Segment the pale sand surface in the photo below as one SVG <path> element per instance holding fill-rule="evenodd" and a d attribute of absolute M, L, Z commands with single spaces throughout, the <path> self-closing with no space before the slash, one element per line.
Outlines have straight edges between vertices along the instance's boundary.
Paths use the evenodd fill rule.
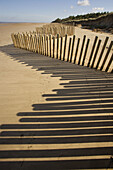
<path fill-rule="evenodd" d="M 44 71 L 36 71 L 31 69 L 31 67 L 27 67 L 16 61 L 13 61 L 10 56 L 2 52 L 0 52 L 0 124 L 5 123 L 17 123 L 18 121 L 16 114 L 21 111 L 29 111 L 33 110 L 31 104 L 39 102 L 37 103 L 45 102 L 44 97 L 43 99 L 42 94 L 47 93 L 47 92 L 52 93 L 52 89 L 60 87 L 59 84 L 59 78 L 52 78 L 48 75 L 40 74 Z M 11 38 L 10 36 L 12 32 L 16 33 L 17 32 L 31 31 L 35 30 L 35 27 L 43 25 L 44 24 L 26 23 L 21 23 L 19 24 L 16 23 L 12 24 L 1 24 L 0 29 L 0 46 L 9 45 L 7 44 L 12 44 Z"/>
<path fill-rule="evenodd" d="M 113 126 L 109 123 L 113 121 L 108 117 L 113 115 L 112 110 L 107 113 L 107 109 L 113 109 L 112 97 L 113 91 L 112 86 L 113 76 L 106 73 L 97 72 L 83 67 L 80 72 L 80 66 L 75 67 L 73 65 L 71 70 L 69 63 L 66 63 L 66 69 L 63 73 L 59 73 L 60 71 L 56 69 L 55 72 L 57 73 L 56 77 L 51 77 L 51 72 L 48 65 L 48 74 L 40 74 L 45 71 L 37 71 L 30 66 L 26 67 L 24 63 L 24 59 L 23 55 L 28 52 L 16 49 L 11 46 L 4 46 L 12 44 L 10 36 L 11 32 L 21 32 L 34 30 L 37 25 L 41 26 L 42 24 L 23 24 L 1 24 L 0 29 L 0 46 L 2 46 L 0 54 L 0 123 L 1 127 L 5 125 L 6 129 L 1 129 L 2 134 L 0 138 L 5 140 L 6 144 L 1 141 L 0 150 L 3 151 L 4 158 L 0 159 L 1 166 L 0 170 L 12 170 L 14 169 L 19 170 L 44 169 L 59 169 L 70 169 L 69 166 L 73 169 L 79 169 L 79 166 L 82 166 L 82 169 L 86 169 L 93 165 L 95 166 L 99 164 L 101 168 L 97 169 L 112 169 L 110 161 L 111 153 L 111 149 L 113 148 L 112 135 Z M 70 122 L 72 127 L 66 125 L 68 131 L 70 128 L 70 135 L 63 134 L 65 128 L 56 126 L 56 131 L 51 126 L 50 130 L 54 132 L 48 135 L 48 127 L 46 124 L 60 124 L 57 120 L 48 122 L 46 119 L 48 115 L 45 114 L 45 129 L 40 129 L 41 122 L 35 122 L 35 120 L 30 122 L 20 122 L 19 118 L 25 118 L 25 116 L 17 116 L 17 114 L 25 112 L 27 113 L 32 112 L 34 116 L 27 116 L 27 118 L 39 118 L 44 116 L 35 116 L 35 112 L 42 113 L 46 111 L 43 104 L 50 103 L 49 108 L 46 108 L 50 118 L 55 118 L 60 117 L 65 119 L 67 117 L 72 118 L 78 117 L 78 123 L 82 123 L 86 123 L 86 127 L 82 127 L 78 124 L 79 127 L 76 127 L 77 121 L 67 121 L 68 125 Z M 70 85 L 71 93 L 68 97 L 75 97 L 79 94 L 81 98 L 77 99 L 66 100 L 64 99 L 60 101 L 46 101 L 42 94 L 54 94 L 58 92 L 53 89 L 62 89 L 65 87 L 59 83 L 67 83 L 73 81 L 78 82 Z M 12 126 L 14 124 L 29 124 L 34 125 L 39 124 L 39 128 L 33 129 L 31 128 L 25 129 L 7 128 L 8 123 Z M 73 103 L 68 103 L 69 102 L 73 102 L 76 107 L 80 106 L 82 107 L 74 110 L 80 112 L 80 114 L 77 113 L 70 115 L 70 113 L 66 114 L 65 111 L 69 110 L 72 111 L 71 108 L 66 110 L 66 105 L 62 102 L 67 102 L 67 108 L 68 106 L 73 106 Z M 69 151 L 65 151 L 68 149 L 84 149 L 84 155 L 77 155 L 77 152 L 73 150 L 74 156 L 67 156 Z M 83 166 L 83 161 L 74 166 L 74 162 L 68 162 L 71 160 L 90 160 L 86 161 L 85 168 Z M 92 119 L 88 121 L 83 117 L 89 117 L 89 111 L 93 112 L 94 110 L 98 111 L 91 114 Z M 39 135 L 34 134 L 40 131 L 47 132 L 47 136 Z M 77 28 L 78 36 L 85 33 L 80 28 Z M 27 157 L 27 151 L 35 151 L 31 156 Z M 71 135 L 71 130 L 79 131 L 76 135 Z M 86 97 L 94 92 L 94 96 L 89 100 Z M 103 117 L 98 120 L 93 120 L 93 116 Z M 65 161 L 63 164 L 58 164 L 52 161 L 61 161 Z M 56 156 L 49 156 L 49 155 L 53 149 Z M 99 148 L 103 154 L 101 155 L 98 150 L 95 152 L 93 149 Z M 41 138 L 46 138 L 46 143 L 40 142 Z M 63 143 L 58 142 L 62 136 L 64 136 Z M 91 31 L 88 30 L 87 33 L 89 36 L 93 36 Z M 87 149 L 92 149 L 91 156 L 89 155 Z M 56 63 L 56 67 L 60 65 L 63 67 L 60 61 Z M 60 111 L 64 111 L 64 115 L 57 115 Z M 30 140 L 24 144 L 27 135 Z M 96 128 L 98 130 L 92 134 L 90 132 L 91 128 L 94 132 Z M 76 91 L 76 95 L 73 96 L 73 87 Z M 109 150 L 104 153 L 104 148 L 110 148 Z M 42 104 L 38 110 L 36 104 Z M 89 130 L 88 134 L 84 134 L 84 130 Z M 55 106 L 54 103 L 62 103 L 61 105 Z M 102 133 L 99 134 L 99 129 L 104 129 Z M 104 118 L 105 115 L 108 118 L 107 123 Z M 41 154 L 40 150 L 44 150 L 45 154 Z M 36 56 L 30 53 L 30 58 Z M 64 74 L 63 80 L 60 80 L 62 74 Z M 103 123 L 98 128 L 98 122 Z M 67 137 L 72 137 L 66 142 L 65 143 Z M 107 124 L 106 130 L 104 126 L 104 122 Z M 56 135 L 57 131 L 60 131 L 60 135 Z M 56 114 L 51 115 L 50 112 L 55 112 Z M 28 132 L 26 137 L 22 134 Z M 99 100 L 96 108 L 96 100 Z M 79 137 L 83 137 L 80 142 L 79 141 Z M 76 139 L 78 142 L 70 142 Z M 17 162 L 14 164 L 10 164 L 9 162 Z M 15 60 L 18 54 L 19 59 Z M 21 156 L 17 157 L 20 151 Z M 90 127 L 87 127 L 87 123 L 89 123 Z M 40 156 L 35 156 L 38 152 Z M 103 161 L 98 163 L 98 159 Z M 50 161 L 50 166 L 46 163 Z M 62 95 L 56 97 L 62 98 Z M 81 121 L 80 117 L 85 119 Z M 67 123 L 65 121 L 60 125 Z M 90 143 L 87 138 L 91 139 Z M 29 60 L 25 59 L 29 64 Z M 39 61 L 42 65 L 43 65 L 42 61 Z M 102 135 L 103 139 L 99 139 Z M 49 140 L 50 136 L 53 140 Z M 62 149 L 66 149 L 63 153 Z M 97 126 L 92 124 L 97 123 Z M 80 133 L 83 129 L 83 133 L 79 134 Z M 18 136 L 14 133 L 15 130 Z M 98 34 L 102 37 L 104 35 Z M 31 62 L 31 66 L 33 64 L 36 64 Z M 75 127 L 72 126 L 74 122 Z M 33 144 L 34 140 L 37 142 Z M 73 72 L 74 68 L 76 72 Z M 92 103 L 88 102 L 92 100 Z M 106 133 L 107 129 L 109 133 Z M 110 139 L 106 136 L 111 137 Z M 103 165 L 105 161 L 105 166 Z M 86 109 L 87 115 L 85 112 Z M 96 94 L 97 99 L 95 97 Z M 85 104 L 86 108 L 84 108 Z M 33 110 L 33 108 L 37 109 Z"/>

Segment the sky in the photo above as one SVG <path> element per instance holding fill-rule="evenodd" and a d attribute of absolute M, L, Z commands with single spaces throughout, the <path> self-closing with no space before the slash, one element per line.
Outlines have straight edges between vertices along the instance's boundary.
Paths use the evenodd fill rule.
<path fill-rule="evenodd" d="M 102 12 L 106 11 L 113 12 L 113 0 L 0 0 L 0 22 L 51 22 L 57 18 L 66 18 L 66 17 L 74 15 L 74 16 L 88 13 L 97 12 Z"/>

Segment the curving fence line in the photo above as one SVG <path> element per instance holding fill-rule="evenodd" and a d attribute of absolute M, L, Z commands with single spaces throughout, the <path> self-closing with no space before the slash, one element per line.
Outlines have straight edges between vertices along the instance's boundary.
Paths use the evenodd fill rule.
<path fill-rule="evenodd" d="M 44 25 L 41 27 L 37 27 L 36 29 L 36 33 L 39 34 L 44 34 L 48 35 L 51 34 L 55 36 L 56 38 L 58 33 L 60 36 L 65 36 L 66 34 L 71 35 L 73 35 L 75 31 L 75 27 L 73 26 L 66 25 L 54 23 L 55 24 L 51 23 L 53 24 L 48 24 Z"/>
<path fill-rule="evenodd" d="M 50 35 L 38 34 L 34 32 L 33 33 L 29 32 L 31 33 L 20 33 L 16 34 L 12 33 L 11 35 L 13 43 L 15 47 L 24 49 L 41 54 L 47 56 L 57 59 L 65 61 L 83 66 L 85 66 L 110 73 L 113 72 L 113 51 L 112 47 L 113 45 L 113 41 L 109 42 L 109 37 L 106 37 L 104 41 L 100 40 L 97 36 L 95 37 L 94 38 L 93 42 L 88 38 L 84 35 L 83 39 L 77 38 L 74 34 L 73 36 L 65 35 L 64 37 L 57 34 L 57 37 L 52 35 Z"/>

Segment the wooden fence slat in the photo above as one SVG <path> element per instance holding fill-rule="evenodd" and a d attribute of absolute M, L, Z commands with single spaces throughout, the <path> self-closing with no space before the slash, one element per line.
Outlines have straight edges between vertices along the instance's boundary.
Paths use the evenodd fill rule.
<path fill-rule="evenodd" d="M 15 48 L 16 46 L 16 42 L 15 35 L 13 33 L 14 43 Z"/>
<path fill-rule="evenodd" d="M 22 34 L 20 34 L 21 46 L 22 49 L 23 47 L 23 39 Z"/>
<path fill-rule="evenodd" d="M 12 32 L 11 37 L 12 41 L 15 47 L 14 37 L 13 35 L 14 35 Z"/>
<path fill-rule="evenodd" d="M 18 34 L 16 35 L 17 43 L 17 47 L 19 47 L 19 43 Z"/>
<path fill-rule="evenodd" d="M 16 35 L 17 43 L 17 47 L 19 47 L 19 43 L 18 34 Z"/>
<path fill-rule="evenodd" d="M 97 35 L 94 40 L 93 46 L 91 52 L 87 66 L 88 68 L 89 66 L 91 61 L 95 48 L 98 38 Z"/>
<path fill-rule="evenodd" d="M 109 37 L 106 37 L 102 50 L 98 59 L 98 60 L 97 64 L 95 68 L 97 69 L 100 63 L 102 57 L 105 50 L 106 45 L 108 41 Z"/>
<path fill-rule="evenodd" d="M 61 37 L 60 48 L 60 61 L 62 57 L 62 53 L 63 43 L 63 37 Z"/>
<path fill-rule="evenodd" d="M 32 35 L 30 33 L 30 51 L 32 51 Z"/>
<path fill-rule="evenodd" d="M 42 42 L 42 37 L 41 34 L 39 38 L 41 39 L 39 39 L 40 43 L 40 46 L 39 51 L 40 49 L 39 53 L 41 54 Z"/>
<path fill-rule="evenodd" d="M 36 33 L 36 48 L 35 52 L 38 53 L 38 38 Z"/>
<path fill-rule="evenodd" d="M 23 33 L 24 45 L 24 49 L 26 49 L 26 38 L 24 33 Z"/>
<path fill-rule="evenodd" d="M 94 55 L 93 60 L 91 66 L 91 68 L 93 68 L 95 63 L 96 58 L 98 53 L 101 42 L 101 40 L 99 40 L 96 50 L 96 51 Z"/>
<path fill-rule="evenodd" d="M 100 70 L 102 70 L 106 61 L 111 49 L 113 45 L 113 41 L 112 40 L 110 44 L 107 52 L 104 59 L 100 68 Z"/>
<path fill-rule="evenodd" d="M 48 39 L 49 41 L 48 37 L 49 36 L 46 37 L 47 41 L 47 55 L 46 53 L 47 57 L 49 55 L 49 51 L 48 44 L 49 46 Z"/>
<path fill-rule="evenodd" d="M 56 58 L 58 59 L 59 47 L 59 34 L 57 34 L 57 54 Z"/>
<path fill-rule="evenodd" d="M 33 35 L 32 33 L 31 45 L 31 51 L 33 51 Z"/>
<path fill-rule="evenodd" d="M 105 70 L 107 72 L 110 66 L 113 61 L 113 54 L 112 54 L 110 59 L 108 63 L 107 62 L 107 66 Z"/>
<path fill-rule="evenodd" d="M 36 52 L 36 35 L 34 33 L 34 46 L 33 51 Z"/>
<path fill-rule="evenodd" d="M 40 36 L 38 36 L 38 47 L 37 45 L 38 49 L 38 53 L 40 54 Z"/>
<path fill-rule="evenodd" d="M 78 58 L 78 52 L 79 47 L 80 43 L 80 38 L 78 38 L 77 43 L 76 50 L 74 50 L 75 46 L 75 36 L 74 34 L 72 39 L 70 36 L 69 40 L 68 49 L 68 55 L 66 59 L 67 38 L 68 38 L 67 34 L 65 35 L 64 44 L 63 41 L 63 37 L 60 37 L 60 35 L 58 33 L 56 39 L 55 38 L 57 32 L 56 31 L 62 32 L 62 29 L 58 30 L 59 29 L 52 28 L 52 31 L 55 35 L 55 36 L 52 37 L 51 35 L 47 36 L 48 35 L 37 35 L 35 32 L 31 33 L 23 33 L 13 34 L 12 32 L 11 36 L 14 46 L 16 47 L 25 49 L 45 55 L 55 58 L 59 59 L 61 60 L 63 56 L 63 61 L 66 60 L 70 62 L 72 62 L 74 59 L 74 65 L 78 59 L 78 64 L 82 64 L 82 66 L 86 64 L 85 63 L 89 46 L 90 40 L 91 39 L 87 39 L 87 41 L 85 44 L 86 39 L 86 35 L 84 35 L 82 42 L 81 50 L 80 52 L 79 59 Z M 112 65 L 113 59 L 113 54 L 111 51 L 113 45 L 113 41 L 112 40 L 107 51 L 104 58 L 102 58 L 104 54 L 107 42 L 108 42 L 109 38 L 107 36 L 102 47 L 101 51 L 99 51 L 100 47 L 101 43 L 101 40 L 98 41 L 98 43 L 97 43 L 98 37 L 96 36 L 94 40 L 87 66 L 91 66 L 91 68 L 94 68 L 94 65 L 98 70 L 98 66 L 101 64 L 100 70 L 111 72 L 112 72 L 111 63 Z M 64 27 L 63 28 L 65 31 L 66 34 L 68 30 L 67 26 L 65 29 Z M 46 31 L 45 27 L 42 31 L 46 32 Z M 73 56 L 74 51 L 75 51 L 75 55 Z M 97 57 L 98 53 L 99 52 L 99 57 Z M 109 60 L 108 58 L 109 55 Z M 57 45 L 56 43 L 57 41 Z M 84 56 L 83 54 L 84 52 Z"/>
<path fill-rule="evenodd" d="M 44 55 L 46 55 L 47 47 L 46 35 L 44 33 Z"/>
<path fill-rule="evenodd" d="M 75 65 L 76 61 L 78 52 L 78 50 L 80 42 L 80 38 L 78 38 L 76 50 L 75 52 L 74 63 Z"/>
<path fill-rule="evenodd" d="M 25 33 L 23 33 L 24 39 L 24 44 L 25 42 L 24 47 L 26 50 L 27 48 L 27 37 Z"/>
<path fill-rule="evenodd" d="M 85 61 L 87 53 L 90 40 L 89 38 L 87 41 L 85 52 L 84 55 L 82 62 L 82 67 L 85 63 Z"/>
<path fill-rule="evenodd" d="M 42 47 L 41 54 L 44 55 L 44 36 L 42 34 Z"/>
<path fill-rule="evenodd" d="M 74 50 L 75 40 L 75 35 L 73 35 L 73 37 L 72 48 L 71 53 L 70 62 L 72 62 L 72 59 Z"/>
<path fill-rule="evenodd" d="M 34 40 L 34 50 L 35 54 L 37 49 L 36 48 L 37 40 L 36 35 L 35 33 Z"/>
<path fill-rule="evenodd" d="M 81 61 L 83 50 L 84 46 L 86 37 L 86 35 L 84 35 L 83 39 L 82 46 L 79 58 L 78 64 L 79 66 Z"/>
<path fill-rule="evenodd" d="M 49 48 L 50 51 L 50 58 L 51 56 L 51 34 L 49 35 L 49 39 L 50 45 L 49 43 L 50 49 Z"/>
<path fill-rule="evenodd" d="M 66 48 L 67 42 L 67 35 L 66 33 L 65 38 L 64 49 L 63 58 L 63 62 L 65 59 Z"/>
<path fill-rule="evenodd" d="M 55 58 L 55 37 L 53 37 L 53 58 Z"/>
<path fill-rule="evenodd" d="M 67 63 L 69 61 L 70 53 L 71 46 L 72 38 L 70 38 L 69 41 L 68 54 L 67 59 Z"/>
<path fill-rule="evenodd" d="M 27 32 L 27 50 L 29 50 L 29 34 Z"/>

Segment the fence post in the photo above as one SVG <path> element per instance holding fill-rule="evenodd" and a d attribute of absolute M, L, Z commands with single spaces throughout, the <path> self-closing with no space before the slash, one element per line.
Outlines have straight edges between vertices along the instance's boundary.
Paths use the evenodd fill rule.
<path fill-rule="evenodd" d="M 38 43 L 37 48 L 38 53 L 40 53 L 40 35 L 38 35 L 37 40 Z"/>
<path fill-rule="evenodd" d="M 80 42 L 80 38 L 78 38 L 77 45 L 75 53 L 74 64 L 75 64 L 77 58 L 78 50 Z"/>
<path fill-rule="evenodd" d="M 39 37 L 39 54 L 41 54 L 41 34 Z"/>
<path fill-rule="evenodd" d="M 49 43 L 48 42 L 49 40 L 47 35 L 46 39 L 47 43 L 47 51 L 46 55 L 48 56 L 49 55 L 48 46 Z"/>
<path fill-rule="evenodd" d="M 34 40 L 34 51 L 36 54 L 37 47 L 36 49 L 37 41 L 36 35 L 35 33 Z"/>
<path fill-rule="evenodd" d="M 80 64 L 82 55 L 85 42 L 86 36 L 85 34 L 83 38 L 82 46 L 79 59 L 78 64 L 79 66 Z"/>
<path fill-rule="evenodd" d="M 101 40 L 99 40 L 95 54 L 92 62 L 91 67 L 92 69 L 94 66 L 95 62 L 98 52 L 101 42 Z"/>
<path fill-rule="evenodd" d="M 44 33 L 44 55 L 46 55 L 46 35 Z M 46 30 L 45 31 L 46 33 Z"/>
<path fill-rule="evenodd" d="M 67 63 L 69 60 L 70 54 L 71 44 L 72 38 L 70 38 L 69 41 L 68 54 L 67 59 Z"/>
<path fill-rule="evenodd" d="M 11 36 L 14 46 L 15 46 L 14 34 L 13 32 L 11 35 Z"/>
<path fill-rule="evenodd" d="M 70 62 L 72 62 L 73 53 L 74 49 L 75 41 L 75 35 L 73 35 L 73 37 L 72 48 L 71 53 Z"/>
<path fill-rule="evenodd" d="M 60 61 L 62 57 L 62 49 L 63 37 L 61 37 L 60 48 Z"/>
<path fill-rule="evenodd" d="M 50 58 L 51 56 L 51 35 L 50 33 L 49 38 L 50 44 L 49 42 L 50 49 L 49 47 L 50 53 Z"/>
<path fill-rule="evenodd" d="M 57 34 L 57 54 L 56 58 L 58 59 L 59 47 L 59 34 Z"/>
<path fill-rule="evenodd" d="M 53 37 L 53 58 L 55 58 L 55 37 Z"/>
<path fill-rule="evenodd" d="M 88 47 L 89 45 L 90 39 L 88 39 L 87 42 L 85 51 L 84 56 L 82 62 L 82 67 L 84 65 L 86 56 L 87 54 Z"/>
<path fill-rule="evenodd" d="M 88 67 L 89 67 L 91 60 L 91 59 L 93 55 L 94 51 L 97 41 L 98 37 L 96 36 L 94 41 L 91 53 L 89 59 L 87 66 Z"/>
<path fill-rule="evenodd" d="M 110 44 L 107 52 L 104 59 L 100 68 L 100 70 L 102 70 L 106 61 L 111 49 L 113 45 L 113 41 L 112 40 Z"/>
<path fill-rule="evenodd" d="M 97 64 L 95 68 L 97 69 L 99 65 L 101 59 L 103 55 L 106 45 L 108 41 L 109 37 L 106 37 L 103 47 L 98 60 Z"/>
<path fill-rule="evenodd" d="M 66 48 L 67 42 L 67 35 L 66 33 L 65 38 L 64 49 L 63 58 L 63 62 L 65 59 Z"/>
<path fill-rule="evenodd" d="M 109 61 L 105 70 L 106 72 L 110 69 L 109 68 L 113 61 L 113 53 Z"/>
<path fill-rule="evenodd" d="M 19 34 L 16 35 L 17 47 L 19 47 L 18 35 Z"/>

